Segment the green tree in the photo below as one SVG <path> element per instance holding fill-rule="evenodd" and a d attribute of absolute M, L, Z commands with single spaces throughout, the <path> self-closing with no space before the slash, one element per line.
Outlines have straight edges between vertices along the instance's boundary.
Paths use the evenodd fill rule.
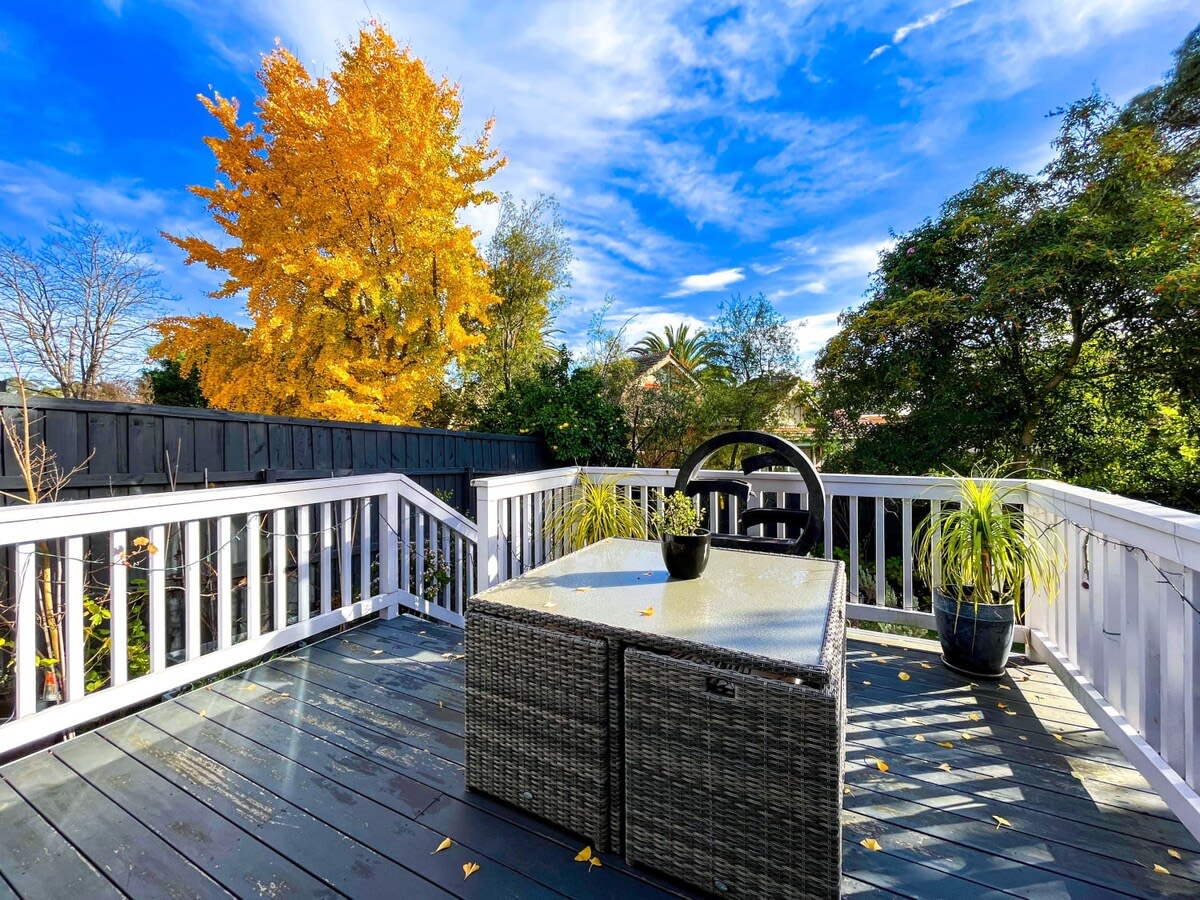
<path fill-rule="evenodd" d="M 1148 89 L 1131 100 L 1122 114 L 1122 124 L 1129 126 L 1145 125 L 1154 129 L 1161 143 L 1175 158 L 1174 174 L 1180 184 L 1194 183 L 1200 173 L 1200 26 L 1196 26 L 1175 51 L 1175 64 L 1162 84 Z"/>
<path fill-rule="evenodd" d="M 485 397 L 500 389 L 510 390 L 514 380 L 532 374 L 539 363 L 551 359 L 556 352 L 551 340 L 553 318 L 564 302 L 562 293 L 570 284 L 569 265 L 573 257 L 555 197 L 541 194 L 531 203 L 514 201 L 510 195 L 502 196 L 499 222 L 486 251 L 491 289 L 501 301 L 488 310 L 488 323 L 482 327 L 484 342 L 468 356 L 463 368 L 468 383 L 473 382 Z"/>
<path fill-rule="evenodd" d="M 841 318 L 842 330 L 826 347 L 816 363 L 826 408 L 842 438 L 856 438 L 851 455 L 837 461 L 876 471 L 916 471 L 935 466 L 964 466 L 974 457 L 1036 460 L 1040 438 L 1073 382 L 1101 383 L 1150 377 L 1193 383 L 1191 356 L 1199 345 L 1197 315 L 1200 222 L 1193 202 L 1172 180 L 1175 160 L 1148 126 L 1123 127 L 1112 104 L 1093 95 L 1066 110 L 1053 159 L 1038 179 L 996 168 L 946 203 L 938 217 L 901 236 L 882 257 L 866 304 Z M 883 413 L 891 423 L 863 435 L 856 421 L 862 412 Z M 1090 347 L 1108 348 L 1101 367 L 1082 364 Z"/>
<path fill-rule="evenodd" d="M 719 315 L 709 336 L 714 346 L 715 362 L 723 368 L 729 381 L 736 386 L 745 385 L 756 380 L 795 376 L 799 368 L 799 360 L 796 348 L 796 334 L 769 300 L 761 293 L 754 296 L 735 295 L 721 304 Z"/>
<path fill-rule="evenodd" d="M 207 408 L 209 404 L 200 387 L 200 374 L 199 369 L 192 367 L 185 377 L 181 372 L 181 360 L 165 359 L 159 361 L 155 367 L 143 369 L 143 375 L 149 382 L 151 394 L 151 402 L 155 404 L 182 407 Z"/>
<path fill-rule="evenodd" d="M 620 406 L 609 394 L 604 379 L 598 371 L 591 367 L 572 369 L 570 355 L 563 349 L 553 361 L 539 364 L 534 374 L 516 379 L 508 390 L 502 390 L 481 414 L 479 427 L 492 431 L 535 435 L 543 439 L 558 465 L 628 465 L 631 461 L 628 423 Z"/>

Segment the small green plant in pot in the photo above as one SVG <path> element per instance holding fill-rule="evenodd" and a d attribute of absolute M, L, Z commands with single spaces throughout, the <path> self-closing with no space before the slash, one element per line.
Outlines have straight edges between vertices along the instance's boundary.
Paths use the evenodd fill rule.
<path fill-rule="evenodd" d="M 932 517 L 923 522 L 917 532 L 916 552 L 918 571 L 932 588 L 935 619 L 946 666 L 972 676 L 993 678 L 1002 675 L 1007 662 L 1025 584 L 1051 599 L 1056 591 L 1062 556 L 1055 532 L 1035 529 L 1017 505 L 1019 485 L 1005 484 L 1004 467 L 997 466 L 973 478 L 958 477 L 958 495 L 936 520 Z"/>
<path fill-rule="evenodd" d="M 621 537 L 646 538 L 645 518 L 641 510 L 628 494 L 619 491 L 616 477 L 595 481 L 582 474 L 579 483 L 572 487 L 566 501 L 551 513 L 546 522 L 547 532 L 552 541 L 564 544 L 568 552 L 573 551 L 608 538 Z"/>
<path fill-rule="evenodd" d="M 699 527 L 699 514 L 693 500 L 682 492 L 676 490 L 667 497 L 661 511 L 651 512 L 651 521 L 657 535 L 661 538 L 663 559 L 669 573 L 675 578 L 688 579 L 699 577 L 705 569 L 709 558 L 711 537 L 709 531 Z"/>

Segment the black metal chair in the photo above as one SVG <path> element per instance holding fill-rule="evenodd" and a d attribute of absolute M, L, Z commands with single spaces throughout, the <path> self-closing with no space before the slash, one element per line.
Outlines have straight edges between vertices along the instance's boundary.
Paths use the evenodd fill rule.
<path fill-rule="evenodd" d="M 762 431 L 741 430 L 723 433 L 704 442 L 690 454 L 679 470 L 675 488 L 690 497 L 703 493 L 718 493 L 737 497 L 742 507 L 737 519 L 739 529 L 745 531 L 757 525 L 777 524 L 799 527 L 801 533 L 795 538 L 759 537 L 742 534 L 712 534 L 712 546 L 785 554 L 802 555 L 809 553 L 820 537 L 825 503 L 824 488 L 816 468 L 799 447 L 783 438 Z M 735 478 L 697 478 L 705 461 L 718 450 L 735 444 L 749 444 L 768 448 L 767 452 L 744 458 L 741 466 L 743 474 L 748 475 L 767 467 L 786 466 L 796 469 L 802 476 L 808 492 L 808 509 L 794 509 L 758 507 L 745 508 L 752 489 L 748 481 Z"/>

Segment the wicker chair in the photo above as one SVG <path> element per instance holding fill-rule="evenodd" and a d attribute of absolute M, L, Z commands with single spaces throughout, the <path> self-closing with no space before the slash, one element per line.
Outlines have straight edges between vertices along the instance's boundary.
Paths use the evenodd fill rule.
<path fill-rule="evenodd" d="M 738 499 L 741 511 L 737 518 L 738 531 L 745 531 L 757 525 L 780 524 L 800 529 L 796 537 L 786 538 L 719 533 L 712 536 L 712 546 L 804 556 L 810 552 L 820 536 L 825 502 L 824 488 L 816 468 L 799 447 L 783 438 L 762 431 L 738 430 L 718 435 L 704 442 L 690 454 L 679 470 L 675 488 L 689 496 L 716 493 L 725 494 Z M 749 444 L 768 448 L 766 452 L 744 458 L 741 468 L 745 475 L 770 467 L 790 466 L 802 474 L 808 494 L 808 509 L 746 507 L 751 491 L 750 483 L 742 479 L 697 477 L 704 463 L 717 450 L 735 444 Z"/>

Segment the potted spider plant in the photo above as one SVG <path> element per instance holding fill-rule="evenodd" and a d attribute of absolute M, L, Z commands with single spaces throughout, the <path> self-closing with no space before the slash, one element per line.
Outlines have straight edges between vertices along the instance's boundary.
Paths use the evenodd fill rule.
<path fill-rule="evenodd" d="M 708 563 L 711 536 L 709 531 L 699 527 L 699 515 L 693 500 L 681 491 L 674 491 L 667 498 L 661 511 L 656 510 L 651 513 L 651 519 L 655 532 L 660 538 L 664 563 L 671 576 L 681 579 L 694 579 L 701 575 Z"/>
<path fill-rule="evenodd" d="M 931 515 L 918 529 L 916 547 L 917 569 L 932 589 L 934 613 L 944 662 L 949 668 L 975 677 L 994 678 L 1002 676 L 1009 655 L 1025 584 L 1052 599 L 1056 591 L 1062 556 L 1055 533 L 1047 529 L 1038 533 L 1017 504 L 1019 485 L 1005 484 L 1004 467 L 996 466 L 972 478 L 958 476 L 957 496 L 936 520 Z"/>
<path fill-rule="evenodd" d="M 579 482 L 571 488 L 565 502 L 553 511 L 546 521 L 547 532 L 553 542 L 564 543 L 567 553 L 608 538 L 621 537 L 646 538 L 646 525 L 644 515 L 639 507 L 628 494 L 618 490 L 618 479 L 612 476 L 595 482 L 585 474 L 581 474 Z"/>

